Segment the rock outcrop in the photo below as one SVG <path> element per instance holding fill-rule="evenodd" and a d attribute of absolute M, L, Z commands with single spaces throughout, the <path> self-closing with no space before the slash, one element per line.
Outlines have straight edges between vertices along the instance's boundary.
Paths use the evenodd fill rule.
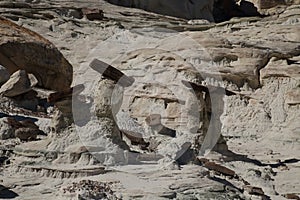
<path fill-rule="evenodd" d="M 52 41 L 73 65 L 75 70 L 73 86 L 84 85 L 79 93 L 68 86 L 50 96 L 52 101 L 71 119 L 58 134 L 56 129 L 51 137 L 38 135 L 37 141 L 28 141 L 10 137 L 6 140 L 0 140 L 0 168 L 4 186 L 10 186 L 23 199 L 31 199 L 33 192 L 38 199 L 51 198 L 64 199 L 78 195 L 82 185 L 87 186 L 87 191 L 82 191 L 83 197 L 92 197 L 92 186 L 96 189 L 96 195 L 101 194 L 97 189 L 100 182 L 113 181 L 111 189 L 118 198 L 127 199 L 267 199 L 298 198 L 300 183 L 294 174 L 299 174 L 299 68 L 300 52 L 299 27 L 300 5 L 282 5 L 270 3 L 266 9 L 256 9 L 250 1 L 215 1 L 214 7 L 227 8 L 216 23 L 210 23 L 206 20 L 190 20 L 162 15 L 140 9 L 117 6 L 102 0 L 73 1 L 65 0 L 26 1 L 16 0 L 0 2 L 0 14 L 13 20 L 21 26 L 35 31 Z M 6 97 L 0 98 L 0 118 L 12 116 L 18 121 L 25 117 L 35 121 L 38 126 L 48 134 L 54 104 L 45 102 L 48 94 L 56 91 L 41 91 L 34 87 L 45 106 L 44 113 L 19 108 Z M 95 58 L 109 64 L 99 70 L 88 66 Z M 10 133 L 6 131 L 13 126 L 1 126 L 0 130 L 6 138 Z M 35 96 L 32 91 L 18 96 L 18 100 L 25 102 L 23 96 Z M 79 184 L 82 179 L 87 179 L 100 181 L 85 181 Z M 172 134 L 160 134 L 162 129 Z M 95 20 L 87 18 L 90 13 Z"/>
<path fill-rule="evenodd" d="M 108 2 L 118 5 L 137 8 L 143 9 L 147 11 L 154 12 L 163 15 L 167 15 L 187 19 L 205 19 L 209 21 L 214 21 L 212 13 L 214 0 L 201 0 L 203 1 L 195 0 L 140 0 L 128 0 L 124 1 L 114 0 L 108 0 Z"/>
<path fill-rule="evenodd" d="M 0 16 L 0 35 L 2 35 L 0 42 L 0 64 L 6 68 L 11 74 L 18 70 L 22 69 L 27 71 L 27 73 L 32 73 L 38 80 L 38 85 L 45 88 L 60 91 L 68 88 L 71 84 L 73 71 L 72 67 L 54 45 L 38 34 L 14 23 Z"/>

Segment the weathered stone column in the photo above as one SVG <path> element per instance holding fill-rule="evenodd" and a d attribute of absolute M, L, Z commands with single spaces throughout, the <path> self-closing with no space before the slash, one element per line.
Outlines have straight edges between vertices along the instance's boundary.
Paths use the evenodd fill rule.
<path fill-rule="evenodd" d="M 107 129 L 114 144 L 118 144 L 122 149 L 128 149 L 127 145 L 122 139 L 121 134 L 117 125 L 115 121 L 115 115 L 118 111 L 122 103 L 123 97 L 123 87 L 129 86 L 133 84 L 134 80 L 133 78 L 127 76 L 117 69 L 99 60 L 95 59 L 90 65 L 91 68 L 98 72 L 102 74 L 102 78 L 97 84 L 97 88 L 95 92 L 95 101 L 94 99 L 95 107 L 95 113 L 98 119 L 105 123 Z"/>
<path fill-rule="evenodd" d="M 227 150 L 226 142 L 221 134 L 222 123 L 220 118 L 224 110 L 224 103 L 223 99 L 225 95 L 234 95 L 234 93 L 225 89 L 226 88 L 211 86 L 206 86 L 194 83 L 187 81 L 182 81 L 184 85 L 188 87 L 193 89 L 197 93 L 205 93 L 204 102 L 200 102 L 206 106 L 201 110 L 201 123 L 198 129 L 204 134 L 199 137 L 197 142 L 199 146 L 199 154 L 204 155 L 206 151 L 214 149 L 216 151 L 220 151 Z M 203 97 L 198 101 L 203 101 Z"/>

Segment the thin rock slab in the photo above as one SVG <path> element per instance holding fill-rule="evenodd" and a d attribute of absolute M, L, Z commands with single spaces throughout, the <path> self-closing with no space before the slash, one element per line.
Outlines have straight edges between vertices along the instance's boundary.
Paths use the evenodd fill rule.
<path fill-rule="evenodd" d="M 0 94 L 2 94 L 7 97 L 15 97 L 23 94 L 29 92 L 36 83 L 36 79 L 35 79 L 34 75 L 28 75 L 25 70 L 18 70 L 18 71 L 11 75 L 10 79 L 0 88 Z"/>

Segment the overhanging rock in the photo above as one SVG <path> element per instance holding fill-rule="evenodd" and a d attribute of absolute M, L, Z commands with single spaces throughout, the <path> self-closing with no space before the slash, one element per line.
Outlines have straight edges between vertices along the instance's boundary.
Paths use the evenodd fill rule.
<path fill-rule="evenodd" d="M 60 91 L 68 89 L 72 83 L 73 69 L 71 65 L 54 45 L 50 42 L 38 34 L 25 28 L 19 26 L 4 18 L 0 17 L 0 64 L 6 68 L 11 74 L 18 70 L 22 69 L 35 75 L 38 80 L 38 86 L 48 89 Z"/>

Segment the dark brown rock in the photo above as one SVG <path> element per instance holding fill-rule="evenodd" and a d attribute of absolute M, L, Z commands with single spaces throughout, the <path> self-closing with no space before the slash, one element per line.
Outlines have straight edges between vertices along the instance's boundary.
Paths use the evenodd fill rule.
<path fill-rule="evenodd" d="M 263 192 L 262 188 L 252 186 L 248 185 L 243 188 L 251 195 L 264 196 L 265 196 L 264 191 Z"/>
<path fill-rule="evenodd" d="M 21 27 L 14 23 L 4 18 L 0 17 L 0 64 L 6 68 L 11 74 L 21 69 L 26 70 L 27 73 L 31 73 L 38 79 L 38 86 L 54 90 L 61 91 L 69 88 L 72 82 L 73 74 L 73 70 L 70 64 L 53 44 L 38 34 L 25 28 Z"/>
<path fill-rule="evenodd" d="M 30 80 L 27 73 L 23 70 L 17 70 L 19 71 L 15 72 L 5 84 L 1 86 L 0 90 L 0 94 L 2 94 L 7 97 L 14 97 L 25 93 L 31 90 L 31 85 Z"/>
<path fill-rule="evenodd" d="M 233 170 L 229 169 L 226 167 L 220 165 L 214 162 L 205 162 L 203 166 L 208 169 L 211 170 L 213 170 L 217 172 L 226 176 L 231 176 L 231 177 L 235 176 L 235 172 Z"/>
<path fill-rule="evenodd" d="M 77 95 L 84 90 L 84 85 L 80 84 L 80 85 L 75 86 L 66 90 L 59 92 L 51 93 L 48 98 L 49 99 L 47 99 L 49 103 L 53 103 L 64 100 L 65 99 L 72 97 L 73 95 Z"/>
<path fill-rule="evenodd" d="M 16 129 L 23 127 L 21 123 L 13 118 L 11 117 L 9 117 L 5 123 L 6 123 L 12 127 Z"/>
<path fill-rule="evenodd" d="M 37 136 L 40 132 L 40 130 L 38 129 L 29 128 L 21 127 L 23 128 L 18 128 L 15 132 L 15 137 L 18 138 L 22 141 L 27 141 L 36 140 Z"/>
<path fill-rule="evenodd" d="M 287 199 L 293 199 L 300 200 L 300 199 L 299 195 L 292 193 L 288 193 L 290 194 L 284 194 L 283 196 Z"/>
<path fill-rule="evenodd" d="M 102 74 L 104 78 L 106 78 L 112 80 L 118 84 L 124 87 L 126 87 L 131 86 L 134 82 L 134 78 L 126 76 L 125 74 L 114 67 L 102 61 L 95 59 L 90 63 L 90 67 L 96 71 Z"/>
<path fill-rule="evenodd" d="M 9 139 L 14 137 L 14 132 L 15 128 L 13 124 L 12 124 L 8 122 L 12 119 L 8 117 L 4 117 L 6 118 L 0 118 L 0 140 L 4 140 Z"/>
<path fill-rule="evenodd" d="M 19 122 L 23 127 L 25 127 L 35 129 L 39 129 L 39 128 L 32 120 L 26 119 L 27 120 L 23 120 Z"/>
<path fill-rule="evenodd" d="M 87 19 L 92 21 L 95 20 L 102 20 L 104 18 L 103 11 L 99 9 L 83 8 L 82 11 L 83 15 L 86 16 Z"/>

